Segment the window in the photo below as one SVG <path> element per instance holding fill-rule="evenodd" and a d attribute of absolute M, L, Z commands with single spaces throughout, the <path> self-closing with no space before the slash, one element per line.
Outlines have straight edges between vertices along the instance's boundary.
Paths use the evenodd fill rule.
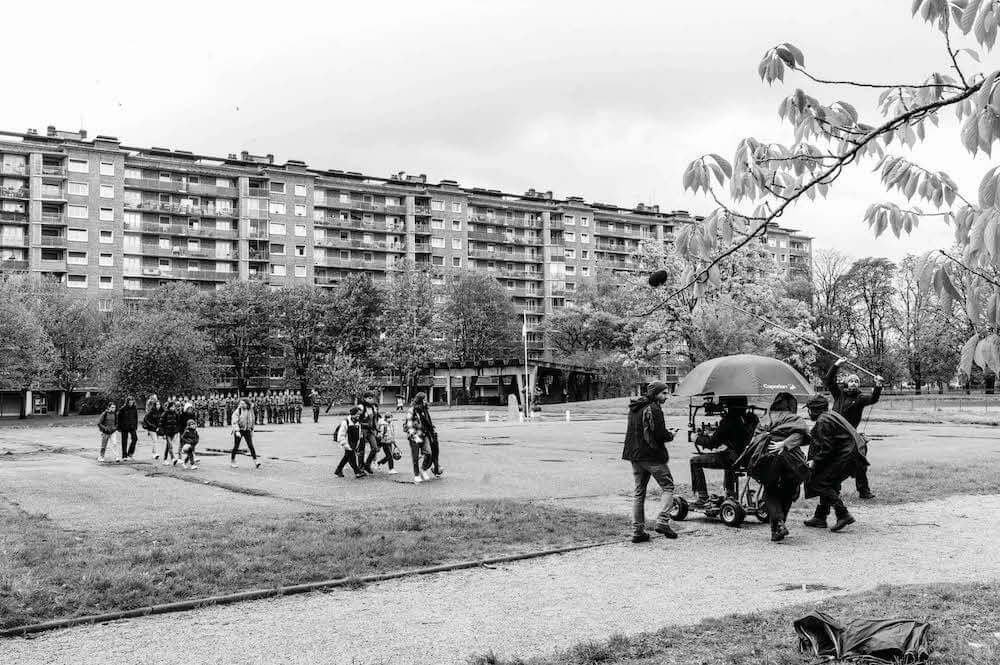
<path fill-rule="evenodd" d="M 225 178 L 216 178 L 215 183 L 215 187 L 228 188 L 232 188 L 233 184 L 231 179 Z"/>
<path fill-rule="evenodd" d="M 589 268 L 588 266 L 584 266 L 581 268 L 581 272 L 582 276 L 589 276 Z"/>
<path fill-rule="evenodd" d="M 362 236 L 362 242 L 365 244 L 373 244 L 373 235 L 369 233 L 364 233 Z"/>
<path fill-rule="evenodd" d="M 87 288 L 87 275 L 79 275 L 69 274 L 67 277 L 67 286 L 70 288 Z"/>
<path fill-rule="evenodd" d="M 306 256 L 305 251 L 305 245 L 296 245 L 295 248 L 295 256 L 302 257 Z"/>
<path fill-rule="evenodd" d="M 115 176 L 115 168 L 113 162 L 109 162 L 102 161 L 100 164 L 100 175 L 105 176 Z"/>
<path fill-rule="evenodd" d="M 227 262 L 215 262 L 215 271 L 218 273 L 231 273 L 231 264 Z"/>
<path fill-rule="evenodd" d="M 142 179 L 142 173 L 141 169 L 132 167 L 126 167 L 124 171 L 124 177 L 128 179 Z"/>
<path fill-rule="evenodd" d="M 442 230 L 445 228 L 444 221 L 443 219 L 432 219 L 431 225 L 433 229 Z"/>
<path fill-rule="evenodd" d="M 294 233 L 296 236 L 305 237 L 307 234 L 307 229 L 306 225 L 296 224 L 294 228 Z"/>
<path fill-rule="evenodd" d="M 589 225 L 589 218 L 584 216 L 580 218 L 580 225 L 584 227 L 588 227 Z"/>
<path fill-rule="evenodd" d="M 295 277 L 302 278 L 306 277 L 307 270 L 305 265 L 296 265 L 294 268 Z"/>
<path fill-rule="evenodd" d="M 461 231 L 461 221 L 456 220 L 452 220 L 452 230 L 455 231 Z"/>
<path fill-rule="evenodd" d="M 170 250 L 172 245 L 171 246 L 171 241 L 169 237 L 158 237 L 158 248 Z"/>
<path fill-rule="evenodd" d="M 76 219 L 87 219 L 89 216 L 89 210 L 87 206 L 77 206 L 70 205 L 68 208 L 68 217 Z"/>
<path fill-rule="evenodd" d="M 351 203 L 351 197 L 349 192 L 339 192 L 339 202 L 344 203 Z"/>
<path fill-rule="evenodd" d="M 201 250 L 200 244 L 200 240 L 192 238 L 193 239 L 188 239 L 187 248 L 189 252 L 197 252 Z"/>
<path fill-rule="evenodd" d="M 294 195 L 298 197 L 307 197 L 307 190 L 306 185 L 302 184 L 295 184 L 294 187 Z"/>
<path fill-rule="evenodd" d="M 580 236 L 580 242 L 583 243 L 588 243 L 590 242 L 590 238 L 589 234 L 583 233 Z"/>
<path fill-rule="evenodd" d="M 89 195 L 89 187 L 87 183 L 77 182 L 68 182 L 68 193 L 71 195 L 76 195 L 85 196 Z"/>
<path fill-rule="evenodd" d="M 442 237 L 431 237 L 431 246 L 437 248 L 445 248 L 445 239 Z"/>
<path fill-rule="evenodd" d="M 581 250 L 581 258 L 585 260 L 590 258 L 589 257 L 589 250 Z"/>
<path fill-rule="evenodd" d="M 113 239 L 113 231 L 109 230 L 99 230 L 99 242 L 103 244 L 112 244 L 114 240 Z"/>
<path fill-rule="evenodd" d="M 453 257 L 453 267 L 461 267 L 462 263 L 462 259 L 459 257 Z"/>
<path fill-rule="evenodd" d="M 341 252 L 340 250 L 340 258 L 343 260 L 349 260 L 350 258 L 350 253 L 351 252 L 342 250 Z"/>
<path fill-rule="evenodd" d="M 70 159 L 68 163 L 68 171 L 76 173 L 89 173 L 89 160 Z"/>
<path fill-rule="evenodd" d="M 443 266 L 444 264 L 444 257 L 438 256 L 432 256 L 432 265 L 439 266 Z"/>
<path fill-rule="evenodd" d="M 161 271 L 166 271 L 168 272 L 172 270 L 172 264 L 170 259 L 164 258 L 159 258 L 158 261 L 158 266 Z"/>
<path fill-rule="evenodd" d="M 69 229 L 68 231 L 67 238 L 69 241 L 78 242 L 88 242 L 88 229 Z"/>
<path fill-rule="evenodd" d="M 103 198 L 113 199 L 115 195 L 113 185 L 106 185 L 102 184 L 100 187 L 100 197 Z"/>
<path fill-rule="evenodd" d="M 567 265 L 566 267 L 565 265 L 565 273 L 568 274 L 575 274 L 575 266 L 571 265 Z"/>
<path fill-rule="evenodd" d="M 196 260 L 189 260 L 187 264 L 187 270 L 190 272 L 199 271 L 201 268 L 200 262 Z"/>
<path fill-rule="evenodd" d="M 99 208 L 99 221 L 114 221 L 114 216 L 112 208 Z"/>
<path fill-rule="evenodd" d="M 575 219 L 573 215 L 564 215 L 563 220 L 565 225 L 575 225 Z"/>
<path fill-rule="evenodd" d="M 79 252 L 69 251 L 67 257 L 67 264 L 72 265 L 87 265 L 88 261 L 87 252 Z"/>
<path fill-rule="evenodd" d="M 323 210 L 319 209 L 314 209 L 313 213 L 312 218 L 314 222 L 323 223 L 325 220 L 325 214 Z"/>
<path fill-rule="evenodd" d="M 452 238 L 452 249 L 456 249 L 457 250 L 462 248 L 462 240 L 459 238 Z"/>
<path fill-rule="evenodd" d="M 435 211 L 445 211 L 445 201 L 433 200 L 431 202 L 431 209 Z"/>
<path fill-rule="evenodd" d="M 272 181 L 270 184 L 270 192 L 274 193 L 283 194 L 285 193 L 285 183 L 283 182 Z"/>
<path fill-rule="evenodd" d="M 124 290 L 141 290 L 141 280 L 137 279 L 123 279 L 123 286 Z"/>
<path fill-rule="evenodd" d="M 564 235 L 566 241 L 569 242 L 574 242 L 576 239 L 576 234 L 573 232 L 565 232 Z"/>
<path fill-rule="evenodd" d="M 112 254 L 108 253 L 101 253 L 99 256 L 99 265 L 103 267 L 113 267 L 114 263 L 114 258 Z"/>
<path fill-rule="evenodd" d="M 564 257 L 567 259 L 575 259 L 575 250 L 573 249 L 565 249 L 564 252 Z"/>
<path fill-rule="evenodd" d="M 455 213 L 461 213 L 462 211 L 462 204 L 459 202 L 452 202 L 451 207 L 452 212 Z"/>
<path fill-rule="evenodd" d="M 269 225 L 269 230 L 270 234 L 285 235 L 286 231 L 285 224 L 272 222 Z"/>
<path fill-rule="evenodd" d="M 286 215 L 286 206 L 284 202 L 279 202 L 271 201 L 269 204 L 269 210 L 270 214 L 282 215 Z"/>
<path fill-rule="evenodd" d="M 142 199 L 140 192 L 131 190 L 125 190 L 123 194 L 123 200 L 125 205 L 137 207 L 141 205 Z"/>
<path fill-rule="evenodd" d="M 103 276 L 103 275 L 99 277 L 99 289 L 113 289 L 113 276 Z"/>
<path fill-rule="evenodd" d="M 285 245 L 278 243 L 270 243 L 270 252 L 272 255 L 283 256 L 285 255 Z"/>
<path fill-rule="evenodd" d="M 271 274 L 277 276 L 287 276 L 287 270 L 285 265 L 277 264 L 271 264 Z"/>
<path fill-rule="evenodd" d="M 373 254 L 370 252 L 364 252 L 362 256 L 363 261 L 366 263 L 372 263 L 373 261 Z"/>
<path fill-rule="evenodd" d="M 305 217 L 307 213 L 305 204 L 296 204 L 294 207 L 294 212 L 295 216 L 301 217 Z"/>

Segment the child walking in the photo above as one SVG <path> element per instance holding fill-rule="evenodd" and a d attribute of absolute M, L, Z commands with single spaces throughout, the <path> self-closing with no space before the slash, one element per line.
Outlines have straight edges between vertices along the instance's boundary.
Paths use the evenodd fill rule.
<path fill-rule="evenodd" d="M 198 467 L 195 461 L 195 449 L 199 441 L 199 435 L 195 420 L 189 418 L 185 430 L 181 435 L 180 442 L 181 450 L 183 457 L 183 467 L 186 469 L 197 469 Z"/>
<path fill-rule="evenodd" d="M 399 459 L 401 455 L 398 450 L 395 439 L 395 434 L 392 419 L 392 414 L 391 413 L 380 414 L 376 429 L 376 436 L 380 447 L 384 454 L 383 458 L 377 461 L 377 466 L 388 465 L 388 475 L 394 475 L 399 472 L 394 468 L 394 460 Z M 370 466 L 371 461 L 375 456 L 375 450 L 369 455 L 368 465 Z"/>
<path fill-rule="evenodd" d="M 350 409 L 348 418 L 342 421 L 335 431 L 334 436 L 334 441 L 343 447 L 344 453 L 335 471 L 335 476 L 344 477 L 343 471 L 344 465 L 350 465 L 355 474 L 355 478 L 364 478 L 366 474 L 363 469 L 359 467 L 357 459 L 357 450 L 361 437 L 361 426 L 358 418 L 362 410 L 360 406 L 355 406 Z"/>
<path fill-rule="evenodd" d="M 173 447 L 173 442 L 180 430 L 180 417 L 177 412 L 175 403 L 170 401 L 161 415 L 158 426 L 157 434 L 163 437 L 164 442 L 163 465 L 167 465 L 176 464 L 179 460 L 174 456 Z"/>
<path fill-rule="evenodd" d="M 114 434 L 117 429 L 117 418 L 116 405 L 111 402 L 102 414 L 97 424 L 101 434 L 101 440 L 100 451 L 98 459 L 99 464 L 105 462 L 105 454 L 108 442 Z"/>

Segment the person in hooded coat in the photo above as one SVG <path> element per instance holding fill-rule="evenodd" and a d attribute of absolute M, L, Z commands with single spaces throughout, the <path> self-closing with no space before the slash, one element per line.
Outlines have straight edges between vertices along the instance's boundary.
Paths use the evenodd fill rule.
<path fill-rule="evenodd" d="M 645 502 L 648 483 L 652 476 L 662 488 L 662 507 L 657 517 L 655 530 L 668 538 L 674 539 L 678 536 L 669 525 L 669 514 L 673 504 L 674 482 L 668 466 L 669 456 L 665 444 L 673 439 L 673 435 L 666 427 L 661 405 L 668 396 L 668 387 L 664 382 L 654 381 L 649 386 L 645 396 L 632 400 L 629 406 L 628 423 L 622 458 L 631 463 L 634 482 L 633 515 L 633 543 L 647 542 L 651 538 L 645 531 Z"/>
<path fill-rule="evenodd" d="M 830 369 L 825 378 L 825 384 L 834 401 L 833 411 L 843 416 L 852 427 L 856 429 L 860 426 L 864 409 L 878 402 L 882 391 L 883 377 L 875 376 L 875 385 L 870 395 L 860 391 L 860 380 L 857 374 L 849 374 L 845 379 L 845 383 L 842 389 L 837 381 L 837 374 L 840 367 L 847 362 L 846 358 L 839 358 Z M 857 472 L 855 477 L 857 493 L 861 499 L 872 499 L 876 497 L 871 490 L 867 475 L 867 466 Z"/>
<path fill-rule="evenodd" d="M 828 516 L 832 508 L 836 517 L 836 522 L 830 531 L 838 532 L 855 521 L 840 496 L 840 489 L 843 481 L 867 467 L 868 463 L 860 449 L 859 443 L 863 443 L 861 436 L 841 414 L 829 411 L 829 405 L 825 397 L 817 395 L 807 403 L 809 417 L 815 423 L 811 431 L 808 458 L 810 476 L 805 486 L 805 498 L 820 497 L 813 517 L 803 522 L 807 527 L 826 528 Z"/>
<path fill-rule="evenodd" d="M 789 533 L 786 525 L 787 515 L 791 506 L 798 497 L 801 483 L 808 478 L 808 467 L 801 446 L 808 441 L 808 426 L 803 418 L 797 415 L 798 403 L 793 395 L 783 391 L 776 396 L 770 407 L 768 417 L 759 423 L 753 439 L 735 464 L 746 467 L 750 476 L 762 484 L 771 528 L 771 540 L 775 542 L 783 540 Z"/>
<path fill-rule="evenodd" d="M 138 413 L 135 400 L 132 396 L 128 396 L 125 400 L 124 405 L 117 411 L 117 427 L 121 439 L 122 459 L 133 459 L 137 442 L 137 431 L 139 424 Z"/>

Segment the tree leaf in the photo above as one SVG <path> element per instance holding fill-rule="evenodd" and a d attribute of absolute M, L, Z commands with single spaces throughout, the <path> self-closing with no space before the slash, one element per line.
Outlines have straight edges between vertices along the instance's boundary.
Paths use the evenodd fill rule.
<path fill-rule="evenodd" d="M 980 339 L 979 334 L 975 334 L 967 340 L 963 346 L 961 351 L 960 358 L 959 371 L 967 377 L 971 376 L 975 353 Z"/>

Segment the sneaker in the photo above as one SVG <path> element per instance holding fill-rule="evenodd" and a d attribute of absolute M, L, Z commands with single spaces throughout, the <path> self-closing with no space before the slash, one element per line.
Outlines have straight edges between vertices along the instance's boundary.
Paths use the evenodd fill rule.
<path fill-rule="evenodd" d="M 417 476 L 414 476 L 414 484 L 419 484 L 423 482 L 423 478 L 419 475 L 415 475 Z"/>
<path fill-rule="evenodd" d="M 371 467 L 370 464 L 366 464 L 363 468 L 364 472 L 370 475 L 374 475 L 374 472 Z"/>
<path fill-rule="evenodd" d="M 345 477 L 343 471 L 341 470 L 335 470 L 334 475 L 338 477 L 343 478 Z"/>
<path fill-rule="evenodd" d="M 182 465 L 182 466 L 184 469 L 188 469 L 190 468 L 188 463 L 186 462 L 185 461 Z"/>
<path fill-rule="evenodd" d="M 189 468 L 189 469 L 194 470 L 198 469 L 200 467 L 196 464 L 191 464 Z"/>
<path fill-rule="evenodd" d="M 819 528 L 827 529 L 827 522 L 825 518 L 821 519 L 817 517 L 814 517 L 803 521 L 803 524 L 808 527 Z"/>
<path fill-rule="evenodd" d="M 255 466 L 255 468 L 260 469 L 261 467 L 261 462 L 258 460 L 254 460 Z"/>
<path fill-rule="evenodd" d="M 673 531 L 671 527 L 667 524 L 657 524 L 654 530 L 669 539 L 675 539 L 678 537 L 677 533 Z"/>
<path fill-rule="evenodd" d="M 442 477 L 444 472 L 443 468 L 439 468 L 433 471 L 433 472 L 436 477 Z"/>
<path fill-rule="evenodd" d="M 366 473 L 362 471 L 358 471 L 355 475 L 356 479 L 361 479 L 366 477 L 367 475 Z"/>
<path fill-rule="evenodd" d="M 160 458 L 159 454 L 154 454 L 153 457 L 154 460 L 159 460 Z"/>
<path fill-rule="evenodd" d="M 174 458 L 172 462 L 172 463 L 175 467 L 178 463 L 180 461 L 176 458 Z"/>
<path fill-rule="evenodd" d="M 839 532 L 847 526 L 856 522 L 855 518 L 849 513 L 846 513 L 843 517 L 838 518 L 834 526 L 829 529 L 833 532 Z"/>
<path fill-rule="evenodd" d="M 636 534 L 632 536 L 631 541 L 633 544 L 637 544 L 647 542 L 651 539 L 648 533 L 643 532 L 643 533 Z"/>
<path fill-rule="evenodd" d="M 391 469 L 386 473 L 389 475 L 395 475 L 399 473 L 396 469 Z"/>
<path fill-rule="evenodd" d="M 422 470 L 421 473 L 422 478 L 426 481 L 428 481 L 432 479 L 432 475 L 430 471 L 431 470 Z"/>
<path fill-rule="evenodd" d="M 172 463 L 169 460 L 165 459 L 164 460 L 161 465 L 168 466 Z"/>
<path fill-rule="evenodd" d="M 236 468 L 238 468 L 238 463 L 235 461 L 231 461 L 230 466 L 235 469 Z"/>
<path fill-rule="evenodd" d="M 103 455 L 99 455 L 98 460 L 96 460 L 100 463 L 104 463 L 105 462 L 105 458 Z"/>

